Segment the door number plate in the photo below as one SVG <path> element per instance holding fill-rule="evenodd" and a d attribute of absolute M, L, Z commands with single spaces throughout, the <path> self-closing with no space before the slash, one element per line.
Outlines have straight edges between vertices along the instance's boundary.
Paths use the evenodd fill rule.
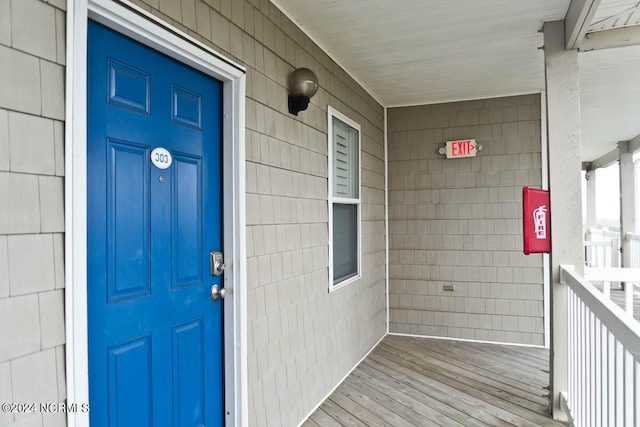
<path fill-rule="evenodd" d="M 154 166 L 160 169 L 166 169 L 170 167 L 172 163 L 172 156 L 170 152 L 166 149 L 162 147 L 158 147 L 151 151 L 151 160 Z"/>

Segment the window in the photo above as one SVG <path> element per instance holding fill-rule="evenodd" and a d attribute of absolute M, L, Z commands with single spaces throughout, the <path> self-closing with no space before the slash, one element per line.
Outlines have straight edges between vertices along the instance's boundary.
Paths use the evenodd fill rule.
<path fill-rule="evenodd" d="M 329 290 L 332 291 L 360 278 L 361 272 L 360 224 L 361 220 L 360 203 L 360 126 L 356 123 L 329 106 L 328 112 L 329 168 L 328 174 L 329 188 L 329 217 L 330 239 L 329 249 L 330 253 L 329 265 L 330 283 Z"/>

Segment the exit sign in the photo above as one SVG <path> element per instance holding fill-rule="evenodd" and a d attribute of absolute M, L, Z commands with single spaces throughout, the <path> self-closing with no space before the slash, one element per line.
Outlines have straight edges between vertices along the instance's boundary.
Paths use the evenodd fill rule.
<path fill-rule="evenodd" d="M 463 140 L 446 141 L 445 152 L 447 158 L 456 158 L 475 157 L 477 153 L 481 148 L 477 143 L 475 139 L 467 139 Z"/>

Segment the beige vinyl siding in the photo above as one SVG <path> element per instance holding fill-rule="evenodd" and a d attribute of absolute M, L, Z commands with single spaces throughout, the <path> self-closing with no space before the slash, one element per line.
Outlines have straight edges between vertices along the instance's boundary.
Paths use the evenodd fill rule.
<path fill-rule="evenodd" d="M 523 256 L 521 194 L 523 186 L 539 187 L 541 183 L 541 152 L 540 94 L 390 109 L 388 113 L 389 165 L 390 301 L 390 332 L 540 345 L 544 344 L 543 279 L 542 254 Z M 484 147 L 475 158 L 447 159 L 437 151 L 447 140 L 474 138 Z M 444 285 L 454 285 L 454 292 L 444 291 Z"/>
<path fill-rule="evenodd" d="M 65 370 L 64 279 L 64 132 L 65 1 L 5 0 L 0 2 L 0 97 L 0 276 L 0 402 L 26 402 L 49 403 L 64 402 L 66 398 Z M 65 426 L 65 414 L 39 413 L 12 413 L 4 411 L 0 413 L 0 425 L 15 424 L 34 426 Z"/>
<path fill-rule="evenodd" d="M 247 67 L 246 108 L 246 182 L 248 281 L 248 328 L 249 426 L 281 426 L 298 424 L 386 332 L 386 324 L 384 251 L 384 109 L 339 66 L 268 0 L 135 0 L 137 4 L 167 22 Z M 329 104 L 362 125 L 362 277 L 358 283 L 329 294 L 328 162 L 327 109 Z M 296 67 L 308 67 L 317 74 L 320 88 L 307 109 L 294 116 L 287 109 L 287 77 Z"/>

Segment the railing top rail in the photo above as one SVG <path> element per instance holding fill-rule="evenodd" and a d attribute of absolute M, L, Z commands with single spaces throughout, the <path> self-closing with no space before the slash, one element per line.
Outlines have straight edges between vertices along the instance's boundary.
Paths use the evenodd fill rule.
<path fill-rule="evenodd" d="M 625 239 L 628 240 L 639 240 L 640 242 L 640 235 L 631 233 L 626 233 L 625 235 Z"/>
<path fill-rule="evenodd" d="M 585 279 L 591 281 L 605 281 L 628 282 L 640 282 L 640 268 L 629 268 L 607 267 L 585 267 Z"/>
<path fill-rule="evenodd" d="M 613 241 L 617 241 L 619 239 L 611 239 L 613 240 L 608 240 L 590 241 L 586 241 L 585 240 L 584 245 L 588 247 L 611 247 Z"/>
<path fill-rule="evenodd" d="M 616 338 L 636 359 L 640 359 L 640 323 L 636 322 L 632 317 L 614 303 L 608 299 L 590 283 L 578 273 L 574 271 L 574 267 L 570 265 L 560 265 L 560 280 L 571 288 L 576 295 L 581 299 L 594 314 L 607 328 Z"/>

